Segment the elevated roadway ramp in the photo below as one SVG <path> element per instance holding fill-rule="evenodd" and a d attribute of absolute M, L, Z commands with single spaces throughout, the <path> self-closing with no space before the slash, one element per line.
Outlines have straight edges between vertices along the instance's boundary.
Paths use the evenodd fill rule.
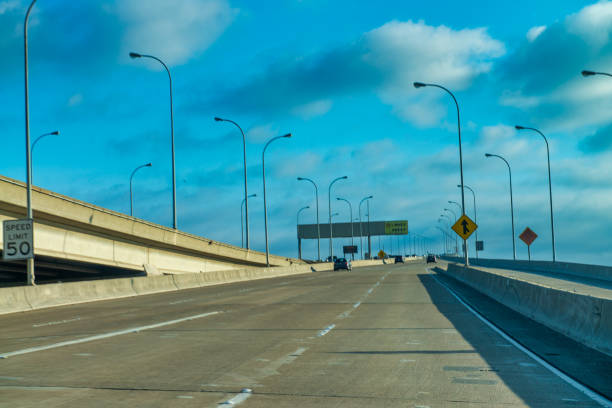
<path fill-rule="evenodd" d="M 161 274 L 200 273 L 224 271 L 249 267 L 266 267 L 265 253 L 241 248 L 152 223 L 87 203 L 34 186 L 32 198 L 34 217 L 35 255 L 84 263 L 109 266 L 146 273 L 150 275 Z M 0 221 L 25 217 L 26 190 L 24 183 L 0 176 Z M 302 260 L 270 255 L 270 266 L 287 266 L 303 264 Z"/>

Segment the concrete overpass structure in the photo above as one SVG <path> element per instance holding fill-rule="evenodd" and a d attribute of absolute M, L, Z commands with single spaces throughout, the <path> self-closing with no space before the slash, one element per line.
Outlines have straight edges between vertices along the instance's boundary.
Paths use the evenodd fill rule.
<path fill-rule="evenodd" d="M 245 249 L 162 226 L 39 188 L 34 187 L 32 200 L 34 213 L 34 241 L 35 256 L 96 265 L 102 265 L 154 275 L 161 274 L 199 273 L 223 271 L 249 267 L 266 267 L 265 253 Z M 25 218 L 26 211 L 25 207 L 26 195 L 24 183 L 0 175 L 0 220 Z M 271 255 L 270 266 L 286 266 L 304 264 L 301 260 Z"/>

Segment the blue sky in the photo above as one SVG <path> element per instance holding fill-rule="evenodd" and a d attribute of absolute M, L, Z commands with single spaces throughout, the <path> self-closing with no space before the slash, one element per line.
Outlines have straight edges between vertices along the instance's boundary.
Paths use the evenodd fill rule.
<path fill-rule="evenodd" d="M 545 143 L 537 134 L 514 131 L 515 123 L 538 128 L 548 136 L 550 144 L 558 260 L 612 264 L 609 231 L 612 226 L 610 179 L 612 167 L 612 79 L 604 77 L 581 78 L 580 70 L 612 71 L 612 2 L 548 1 L 383 2 L 299 0 L 255 2 L 220 0 L 150 0 L 145 3 L 132 0 L 83 1 L 79 2 L 38 0 L 30 22 L 30 92 L 32 137 L 58 128 L 62 134 L 41 140 L 34 153 L 34 180 L 36 185 L 117 211 L 129 213 L 129 175 L 137 165 L 153 162 L 134 177 L 135 216 L 164 225 L 171 225 L 171 178 L 167 76 L 154 61 L 129 59 L 129 50 L 163 58 L 172 71 L 174 96 L 178 223 L 181 230 L 240 246 L 240 204 L 243 197 L 242 141 L 235 127 L 213 121 L 214 116 L 230 117 L 247 131 L 248 191 L 259 196 L 250 201 L 252 248 L 264 250 L 261 151 L 268 138 L 289 132 L 295 136 L 273 143 L 265 154 L 271 252 L 296 257 L 296 210 L 308 204 L 312 208 L 302 213 L 302 222 L 315 222 L 313 186 L 296 180 L 299 175 L 319 182 L 321 219 L 327 219 L 327 183 L 344 174 L 350 178 L 335 184 L 332 204 L 341 221 L 349 221 L 348 206 L 335 200 L 336 195 L 352 201 L 355 212 L 360 199 L 372 193 L 371 219 L 408 219 L 410 231 L 441 241 L 437 220 L 449 200 L 460 201 L 455 109 L 449 96 L 434 88 L 413 89 L 412 81 L 437 82 L 454 91 L 461 108 L 465 180 L 477 193 L 479 238 L 485 241 L 484 257 L 512 256 L 507 170 L 500 160 L 484 158 L 486 152 L 506 156 L 513 169 L 516 235 L 528 226 L 540 235 L 531 248 L 534 259 L 551 259 Z M 23 56 L 22 24 L 28 2 L 19 0 L 0 0 L 0 88 L 3 147 L 1 174 L 24 181 Z M 315 256 L 316 241 L 304 243 L 304 256 Z M 517 257 L 526 258 L 526 246 L 517 239 Z M 468 215 L 473 215 L 471 196 L 466 195 Z"/>

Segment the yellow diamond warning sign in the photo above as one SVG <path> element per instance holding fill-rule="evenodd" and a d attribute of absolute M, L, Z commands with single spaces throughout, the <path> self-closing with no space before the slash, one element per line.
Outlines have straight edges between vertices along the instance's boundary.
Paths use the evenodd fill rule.
<path fill-rule="evenodd" d="M 465 240 L 467 240 L 472 233 L 477 229 L 477 225 L 468 217 L 464 213 L 457 221 L 452 227 L 452 228 L 459 236 Z"/>

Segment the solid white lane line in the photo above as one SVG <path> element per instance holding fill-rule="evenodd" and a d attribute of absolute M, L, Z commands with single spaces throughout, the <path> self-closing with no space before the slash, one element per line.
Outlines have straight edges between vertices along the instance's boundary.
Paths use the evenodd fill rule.
<path fill-rule="evenodd" d="M 240 404 L 252 396 L 252 390 L 248 388 L 243 388 L 240 393 L 228 400 L 222 402 L 218 404 L 218 406 L 229 405 L 236 406 Z"/>
<path fill-rule="evenodd" d="M 317 336 L 317 337 L 321 337 L 324 336 L 330 332 L 334 327 L 335 329 L 335 324 L 331 324 L 325 328 L 318 333 Z"/>
<path fill-rule="evenodd" d="M 32 324 L 32 327 L 36 328 L 40 327 L 49 326 L 55 325 L 68 323 L 81 320 L 81 318 L 77 316 L 78 317 L 76 317 L 72 319 L 68 319 L 57 321 L 53 321 L 44 323 Z"/>
<path fill-rule="evenodd" d="M 190 298 L 188 299 L 184 299 L 170 302 L 167 304 L 174 305 L 191 302 L 195 301 L 197 299 Z"/>
<path fill-rule="evenodd" d="M 573 387 L 604 407 L 608 408 L 612 408 L 612 401 L 586 387 L 547 362 L 531 351 L 519 343 L 465 302 L 450 288 L 442 282 L 432 273 L 431 276 L 465 307 L 480 320 L 501 336 L 507 341 L 526 354 L 541 365 Z M 432 272 L 428 269 L 430 273 Z"/>
<path fill-rule="evenodd" d="M 66 346 L 88 342 L 104 339 L 108 338 L 157 328 L 170 325 L 176 324 L 187 321 L 201 318 L 222 313 L 221 311 L 211 312 L 189 316 L 182 318 L 164 322 L 154 324 L 131 328 L 113 332 L 67 341 L 24 349 L 0 354 L 0 358 L 4 358 L 46 350 Z"/>

